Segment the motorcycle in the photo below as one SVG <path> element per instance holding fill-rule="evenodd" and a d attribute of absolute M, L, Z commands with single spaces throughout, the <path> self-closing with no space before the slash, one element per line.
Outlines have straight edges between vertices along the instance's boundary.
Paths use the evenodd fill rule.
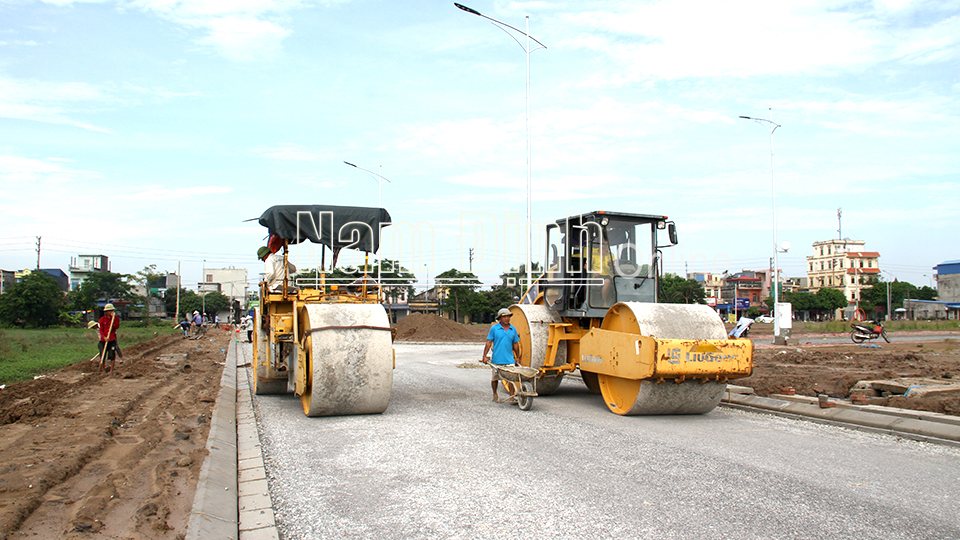
<path fill-rule="evenodd" d="M 852 323 L 851 340 L 856 343 L 862 343 L 867 340 L 872 340 L 881 337 L 888 343 L 890 342 L 881 323 L 872 321 L 867 321 L 860 323 Z"/>

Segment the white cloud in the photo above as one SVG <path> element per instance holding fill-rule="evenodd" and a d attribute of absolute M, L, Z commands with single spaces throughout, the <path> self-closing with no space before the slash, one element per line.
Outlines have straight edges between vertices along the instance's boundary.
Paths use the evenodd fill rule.
<path fill-rule="evenodd" d="M 273 22 L 233 16 L 212 19 L 206 22 L 209 33 L 206 37 L 198 40 L 199 43 L 213 46 L 221 55 L 228 59 L 236 62 L 269 60 L 275 56 L 281 47 L 281 41 L 291 32 Z"/>
<path fill-rule="evenodd" d="M 263 157 L 278 160 L 297 161 L 317 161 L 329 157 L 325 154 L 309 150 L 305 146 L 295 143 L 279 143 L 276 147 L 270 148 L 259 148 L 254 150 Z"/>
<path fill-rule="evenodd" d="M 57 158 L 41 159 L 29 158 L 7 155 L 0 155 L 0 182 L 7 190 L 26 187 L 37 189 L 48 183 L 58 184 L 79 182 L 102 178 L 102 175 L 97 172 L 71 168 L 63 164 L 71 161 Z"/>
<path fill-rule="evenodd" d="M 957 56 L 960 39 L 960 18 L 954 17 L 939 21 L 928 27 L 910 27 L 914 20 L 923 20 L 924 6 L 894 10 L 875 9 L 858 2 L 832 0 L 797 2 L 770 2 L 755 0 L 720 2 L 697 0 L 672 0 L 640 4 L 626 3 L 601 11 L 593 11 L 560 18 L 565 28 L 555 39 L 565 40 L 566 46 L 606 52 L 619 63 L 614 76 L 602 74 L 584 83 L 588 85 L 615 85 L 652 78 L 671 79 L 694 77 L 746 76 L 770 74 L 822 73 L 831 71 L 864 69 L 881 62 L 892 60 L 921 63 L 946 60 Z"/>
<path fill-rule="evenodd" d="M 310 3 L 298 0 L 134 0 L 129 6 L 157 15 L 187 28 L 205 31 L 206 35 L 196 40 L 200 44 L 211 47 L 227 59 L 238 62 L 271 60 L 281 49 L 282 40 L 292 33 L 284 24 L 292 11 L 306 7 Z M 340 3 L 335 1 L 315 2 L 326 5 Z"/>
<path fill-rule="evenodd" d="M 140 201 L 149 200 L 193 199 L 199 197 L 210 195 L 220 195 L 234 191 L 231 187 L 221 186 L 197 186 L 182 188 L 172 188 L 161 186 L 145 186 L 142 190 L 135 193 L 124 194 L 117 197 L 121 199 Z"/>
<path fill-rule="evenodd" d="M 71 118 L 64 110 L 65 106 L 78 103 L 111 101 L 112 97 L 95 86 L 84 83 L 53 83 L 42 81 L 18 80 L 0 76 L 0 117 L 36 121 L 55 124 L 70 125 L 88 130 L 109 133 L 107 129 Z"/>

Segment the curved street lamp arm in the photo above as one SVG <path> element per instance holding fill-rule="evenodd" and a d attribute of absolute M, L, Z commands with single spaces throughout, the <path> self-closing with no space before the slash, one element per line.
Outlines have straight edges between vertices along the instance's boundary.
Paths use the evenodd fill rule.
<path fill-rule="evenodd" d="M 740 115 L 739 118 L 744 119 L 752 120 L 758 123 L 765 123 L 769 124 L 773 126 L 770 131 L 771 135 L 777 128 L 781 127 L 781 125 L 767 119 L 758 118 Z"/>
<path fill-rule="evenodd" d="M 526 48 L 512 35 L 511 35 L 525 51 L 529 53 L 541 48 L 546 49 L 546 45 L 527 33 L 513 26 L 483 14 L 473 9 L 458 3 L 453 3 L 456 7 L 468 13 L 476 15 L 486 19 L 499 26 L 508 28 L 525 36 L 538 44 L 539 47 L 526 51 Z"/>
<path fill-rule="evenodd" d="M 346 161 L 342 161 L 347 165 L 359 169 L 375 176 L 387 182 L 390 182 L 390 180 L 375 172 L 367 169 Z"/>

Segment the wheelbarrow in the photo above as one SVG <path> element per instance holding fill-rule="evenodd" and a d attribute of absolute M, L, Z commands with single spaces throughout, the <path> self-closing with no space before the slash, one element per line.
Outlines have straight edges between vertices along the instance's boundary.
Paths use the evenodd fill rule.
<path fill-rule="evenodd" d="M 536 389 L 536 381 L 539 374 L 539 370 L 534 368 L 521 366 L 509 365 L 500 365 L 490 363 L 491 368 L 497 370 L 505 386 L 509 384 L 512 386 L 514 398 L 516 397 L 519 408 L 524 411 L 532 409 L 533 398 L 537 396 Z"/>

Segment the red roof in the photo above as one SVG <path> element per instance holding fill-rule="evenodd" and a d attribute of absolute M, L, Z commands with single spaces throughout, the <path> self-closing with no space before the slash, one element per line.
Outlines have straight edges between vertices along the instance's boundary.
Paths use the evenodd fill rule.
<path fill-rule="evenodd" d="M 879 258 L 880 254 L 877 252 L 848 252 L 844 255 L 849 258 Z"/>
<path fill-rule="evenodd" d="M 847 274 L 879 274 L 881 269 L 876 268 L 847 268 L 846 271 Z"/>

